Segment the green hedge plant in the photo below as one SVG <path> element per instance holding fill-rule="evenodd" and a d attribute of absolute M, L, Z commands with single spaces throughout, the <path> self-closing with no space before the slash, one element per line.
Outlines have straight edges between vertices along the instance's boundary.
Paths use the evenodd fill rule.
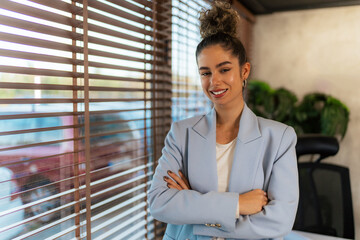
<path fill-rule="evenodd" d="M 345 136 L 349 120 L 349 110 L 341 101 L 329 95 L 322 93 L 311 93 L 304 96 L 300 103 L 294 93 L 284 88 L 272 89 L 267 83 L 256 80 L 251 80 L 248 85 L 246 97 L 248 106 L 259 116 L 279 121 L 294 127 L 297 134 L 320 134 L 342 138 Z"/>

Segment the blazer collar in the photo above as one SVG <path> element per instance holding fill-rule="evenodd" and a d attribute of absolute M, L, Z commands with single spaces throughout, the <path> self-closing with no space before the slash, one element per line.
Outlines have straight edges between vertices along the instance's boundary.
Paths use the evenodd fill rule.
<path fill-rule="evenodd" d="M 245 103 L 241 116 L 239 124 L 239 129 L 237 138 L 242 142 L 245 143 L 252 141 L 261 136 L 260 129 L 259 130 L 258 120 L 255 114 L 250 110 Z M 213 109 L 202 118 L 193 126 L 193 130 L 206 139 L 215 135 L 216 137 L 216 112 L 215 108 L 211 108 Z"/>

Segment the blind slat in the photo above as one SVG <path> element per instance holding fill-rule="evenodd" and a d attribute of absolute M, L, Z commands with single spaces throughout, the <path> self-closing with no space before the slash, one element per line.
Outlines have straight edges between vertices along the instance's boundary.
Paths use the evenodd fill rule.
<path fill-rule="evenodd" d="M 121 232 L 117 237 L 119 237 L 119 239 L 125 239 L 132 233 L 136 231 L 137 233 L 136 237 L 135 235 L 134 238 L 135 240 L 137 235 L 139 239 L 141 235 L 143 238 L 146 234 L 147 230 L 145 228 L 146 223 L 147 225 L 147 221 L 143 220 L 139 222 L 138 221 L 134 221 L 133 224 L 129 225 L 132 227 L 126 229 L 126 230 Z M 139 233 L 139 228 L 141 228 L 140 232 Z M 131 240 L 131 239 L 132 238 L 128 239 Z"/>
<path fill-rule="evenodd" d="M 97 197 L 101 195 L 109 192 L 113 190 L 118 188 L 123 187 L 130 184 L 143 179 L 149 176 L 144 175 L 146 176 L 139 176 L 125 181 L 115 185 L 115 186 L 108 188 L 102 191 L 100 191 L 94 194 L 93 197 Z"/>
<path fill-rule="evenodd" d="M 78 215 L 76 214 L 70 214 L 60 219 L 42 226 L 36 229 L 21 235 L 13 239 L 14 240 L 20 240 L 25 239 L 29 237 L 33 236 L 46 230 L 46 229 L 50 229 L 52 227 L 59 225 L 63 222 L 65 222 L 71 219 L 72 219 Z"/>
<path fill-rule="evenodd" d="M 66 2 L 59 0 L 54 0 L 50 1 L 46 0 L 32 0 L 30 1 L 35 2 L 52 8 L 64 11 L 65 12 L 70 12 L 74 14 L 82 15 L 82 8 Z"/>
<path fill-rule="evenodd" d="M 30 104 L 51 103 L 80 103 L 84 102 L 84 99 L 80 99 L 60 98 L 48 99 L 44 98 L 34 99 L 1 99 L 0 97 L 0 104 Z M 91 99 L 90 102 L 93 103 L 118 102 L 135 102 L 144 101 L 147 99 L 141 98 L 102 98 L 100 99 Z M 165 100 L 168 98 L 158 98 L 158 101 Z"/>
<path fill-rule="evenodd" d="M 131 51 L 143 53 L 144 51 L 143 49 L 135 47 L 132 47 L 128 45 L 119 43 L 112 41 L 96 37 L 89 36 L 89 43 L 90 43 L 107 46 L 108 47 L 112 47 L 120 49 L 125 49 Z M 143 61 L 144 59 L 142 58 L 141 60 Z"/>
<path fill-rule="evenodd" d="M 89 6 L 96 9 L 109 13 L 115 16 L 121 16 L 121 17 L 134 22 L 137 23 L 141 24 L 145 26 L 152 26 L 153 24 L 153 22 L 142 17 L 136 16 L 135 14 L 131 14 L 120 9 L 98 1 L 94 1 L 93 0 L 89 1 Z M 162 23 L 156 23 L 165 27 L 165 26 L 167 26 Z M 167 36 L 163 36 L 161 37 L 165 37 Z"/>
<path fill-rule="evenodd" d="M 41 69 L 37 68 L 17 67 L 12 66 L 0 65 L 0 72 L 11 73 L 26 74 L 31 75 L 35 75 L 40 76 L 38 75 L 47 76 L 67 77 L 75 78 L 79 78 L 83 76 L 83 74 L 82 73 L 63 71 L 57 70 Z"/>
<path fill-rule="evenodd" d="M 76 115 L 80 115 L 80 113 L 66 112 L 49 112 L 47 113 L 28 113 L 24 114 L 6 115 L 0 115 L 0 120 L 21 119 L 34 118 L 52 117 L 67 116 Z"/>
<path fill-rule="evenodd" d="M 1 82 L 0 84 L 0 88 L 9 89 L 33 89 L 52 90 L 83 90 L 83 87 L 79 86 L 66 85 L 54 84 L 46 84 L 26 83 L 21 83 L 5 82 Z M 0 52 L 1 54 L 1 49 Z"/>
<path fill-rule="evenodd" d="M 148 17 L 152 17 L 152 11 L 151 13 L 150 9 L 146 9 L 145 7 L 141 7 L 134 4 L 130 2 L 125 1 L 109 0 L 109 2 L 127 9 L 141 14 Z"/>
<path fill-rule="evenodd" d="M 71 193 L 74 192 L 74 189 L 70 189 L 72 190 L 68 190 L 61 193 L 55 194 L 49 197 L 45 197 L 36 201 L 26 204 L 24 204 L 20 206 L 10 209 L 0 212 L 0 217 L 5 216 L 14 212 L 22 210 L 27 208 L 30 207 L 46 202 L 50 200 L 52 200 Z"/>
<path fill-rule="evenodd" d="M 72 202 L 61 206 L 57 208 L 52 209 L 43 213 L 38 214 L 38 215 L 27 218 L 19 222 L 15 223 L 12 224 L 7 226 L 0 229 L 0 233 L 21 225 L 23 225 L 32 221 L 48 215 L 51 214 L 58 212 L 62 210 L 70 207 L 74 205 L 76 203 Z"/>
<path fill-rule="evenodd" d="M 142 194 L 137 194 L 137 195 L 129 199 L 123 201 L 119 204 L 103 211 L 93 216 L 92 220 L 98 220 L 114 212 L 117 212 L 118 210 L 127 206 L 131 206 L 131 204 L 135 203 L 135 202 L 145 198 L 146 194 L 147 193 L 140 193 Z M 106 226 L 107 224 L 105 219 L 105 222 L 101 224 L 95 228 L 92 229 L 92 232 L 95 232 L 100 229 L 105 225 Z M 113 222 L 113 219 L 111 219 L 111 222 Z M 142 205 L 145 206 L 145 205 L 146 204 Z"/>
<path fill-rule="evenodd" d="M 153 42 L 144 40 L 144 36 L 143 38 L 136 37 L 132 35 L 123 33 L 118 31 L 109 29 L 102 26 L 100 26 L 93 24 L 89 24 L 89 31 L 90 31 L 107 35 L 111 36 L 128 40 L 133 42 L 134 43 L 138 43 L 146 45 L 150 45 L 154 43 Z M 124 48 L 128 49 L 128 45 L 123 45 L 123 49 Z M 134 48 L 137 52 L 139 50 L 135 48 Z"/>
<path fill-rule="evenodd" d="M 81 139 L 82 138 L 68 138 L 70 139 L 65 139 L 53 141 L 42 142 L 38 143 L 28 144 L 17 146 L 8 147 L 0 148 L 0 152 L 10 151 L 12 150 L 23 149 L 33 147 L 48 145 L 61 143 L 69 141 L 73 141 Z"/>
<path fill-rule="evenodd" d="M 71 225 L 71 226 L 59 232 L 44 239 L 45 240 L 52 240 L 57 239 L 63 236 L 75 231 L 75 230 L 79 228 L 78 227 L 77 225 Z"/>
<path fill-rule="evenodd" d="M 77 115 L 83 115 L 84 113 L 80 111 L 78 112 L 63 112 L 35 113 L 24 114 L 6 115 L 0 115 L 0 120 L 15 119 L 37 118 L 48 117 L 66 116 Z M 143 111 L 162 110 L 171 109 L 171 104 L 166 105 L 168 106 L 163 106 L 154 108 L 148 107 L 150 108 L 139 108 L 127 109 L 113 110 L 95 111 L 91 111 L 91 114 L 108 114 L 126 112 L 139 111 Z"/>
<path fill-rule="evenodd" d="M 151 183 L 151 181 L 149 181 L 145 184 L 146 183 L 143 183 L 135 187 L 131 188 L 116 195 L 106 199 L 100 202 L 93 205 L 92 208 L 95 209 L 111 202 L 115 200 L 117 200 L 131 194 L 134 194 L 134 192 L 143 189 L 145 189 L 145 187 L 149 187 Z"/>
<path fill-rule="evenodd" d="M 109 13 L 115 16 L 121 16 L 121 17 L 137 23 L 139 23 L 146 26 L 152 26 L 152 22 L 144 19 L 143 17 L 137 17 L 136 15 L 132 14 L 129 13 L 117 8 L 115 8 L 107 4 L 97 1 L 90 0 L 89 3 L 89 7 L 100 10 L 104 12 Z"/>
<path fill-rule="evenodd" d="M 130 225 L 136 221 L 137 220 L 145 216 L 147 212 L 143 211 L 141 212 L 127 220 L 122 222 L 123 223 L 119 224 L 115 227 L 94 239 L 97 240 L 103 239 L 107 237 L 108 237 L 113 234 L 122 229 L 126 226 Z M 144 204 L 140 204 L 128 210 L 122 214 L 117 215 L 115 220 L 121 219 L 124 216 L 129 215 L 134 212 L 144 207 Z"/>
<path fill-rule="evenodd" d="M 130 71 L 135 72 L 150 73 L 154 72 L 152 70 L 144 69 L 142 69 L 131 67 L 120 65 L 111 64 L 98 62 L 91 62 L 90 60 L 89 65 L 89 66 L 93 67 L 104 68 L 116 69 Z M 162 70 L 156 70 L 156 73 L 159 74 L 171 75 L 171 73 L 170 71 Z"/>
<path fill-rule="evenodd" d="M 21 44 L 29 46 L 40 47 L 46 49 L 58 50 L 66 52 L 82 53 L 83 51 L 84 50 L 80 47 L 74 46 L 67 44 L 52 41 L 40 39 L 35 38 L 26 36 L 22 36 L 14 34 L 0 32 L 0 38 L 2 41 L 6 41 L 8 42 Z"/>
<path fill-rule="evenodd" d="M 127 55 L 116 53 L 103 51 L 95 49 L 89 49 L 89 53 L 90 55 L 106 57 L 117 59 L 119 59 L 131 61 L 142 63 L 152 63 L 152 61 L 150 60 L 144 60 L 143 58 L 127 56 Z"/>
<path fill-rule="evenodd" d="M 141 34 L 148 36 L 152 36 L 152 35 L 151 31 L 149 31 L 143 28 L 137 27 L 133 25 L 125 23 L 121 21 L 118 21 L 115 19 L 99 14 L 90 10 L 89 13 L 89 18 L 95 20 L 111 25 L 118 27 L 123 28 L 136 33 Z"/>
<path fill-rule="evenodd" d="M 75 27 L 78 27 L 82 25 L 82 22 L 78 20 L 73 19 L 70 17 L 63 16 L 53 12 L 50 12 L 36 8 L 28 6 L 15 2 L 14 2 L 7 0 L 3 0 L 1 4 L 1 8 L 18 13 L 24 14 L 24 15 L 33 17 L 45 20 Z"/>
<path fill-rule="evenodd" d="M 48 131 L 61 130 L 73 128 L 77 128 L 83 126 L 79 124 L 77 125 L 69 125 L 65 126 L 51 127 L 42 128 L 30 129 L 21 130 L 11 131 L 0 132 L 0 136 L 11 135 L 21 134 L 28 133 L 32 133 Z"/>
<path fill-rule="evenodd" d="M 146 167 L 150 167 L 152 164 L 153 163 L 148 163 L 148 165 L 141 165 L 131 169 L 129 169 L 125 171 L 109 176 L 105 178 L 103 178 L 99 180 L 93 181 L 91 184 L 91 186 L 95 186 L 99 184 L 101 184 L 120 177 L 143 169 Z"/>
<path fill-rule="evenodd" d="M 2 82 L 4 83 L 0 83 L 0 88 L 7 89 L 31 89 L 36 90 L 34 89 L 49 90 L 79 90 L 83 91 L 85 89 L 81 86 L 64 85 L 52 84 L 46 84 L 26 83 L 22 83 Z M 89 87 L 90 91 L 115 91 L 120 92 L 124 91 L 129 92 L 146 92 L 151 91 L 151 89 L 137 88 L 130 88 L 108 87 L 101 87 L 91 86 L 93 87 Z M 157 92 L 161 92 L 165 91 L 167 92 L 171 92 L 171 89 L 168 89 L 164 88 L 162 89 L 156 89 Z"/>
<path fill-rule="evenodd" d="M 67 64 L 82 65 L 82 61 L 69 58 L 55 56 L 51 56 L 49 55 L 36 53 L 24 52 L 14 50 L 10 50 L 0 49 L 0 55 L 2 56 L 22 59 L 40 61 L 47 62 L 60 63 Z"/>
<path fill-rule="evenodd" d="M 5 25 L 8 26 L 26 30 L 30 30 L 30 31 L 49 35 L 66 38 L 75 39 L 81 39 L 82 35 L 78 33 L 76 33 L 69 31 L 40 24 L 24 20 L 22 20 L 2 15 L 0 15 L 0 22 Z"/>
<path fill-rule="evenodd" d="M 93 81 L 94 79 L 105 80 L 123 81 L 128 82 L 151 82 L 154 80 L 150 79 L 139 78 L 127 77 L 120 77 L 107 75 L 97 74 L 90 74 L 90 77 Z M 165 79 L 156 79 L 156 80 L 159 84 L 160 82 L 171 83 L 171 80 L 169 79 L 163 78 Z"/>
<path fill-rule="evenodd" d="M 26 159 L 22 159 L 19 161 L 16 160 L 10 163 L 0 165 L 3 167 L 12 166 L 10 165 L 24 164 L 32 162 L 39 160 L 52 158 L 65 156 L 67 155 L 81 152 L 81 150 L 79 151 L 75 151 L 67 152 L 56 154 L 48 155 L 41 157 Z M 12 178 L 15 180 L 21 179 L 23 177 L 14 177 L 16 178 Z"/>

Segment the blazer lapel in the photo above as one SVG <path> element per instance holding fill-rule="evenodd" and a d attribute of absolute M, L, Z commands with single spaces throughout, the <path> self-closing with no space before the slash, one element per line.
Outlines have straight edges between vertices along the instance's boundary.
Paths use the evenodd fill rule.
<path fill-rule="evenodd" d="M 211 191 L 217 191 L 218 187 L 218 183 L 216 157 L 216 113 L 214 108 L 209 113 L 199 120 L 193 127 L 189 129 L 188 148 L 188 176 L 190 184 L 193 189 L 198 191 L 204 193 Z"/>
<path fill-rule="evenodd" d="M 230 175 L 229 182 L 229 192 L 236 192 L 241 194 L 248 191 L 252 189 L 256 174 L 259 162 L 261 162 L 259 158 L 259 154 L 253 154 L 260 152 L 261 144 L 262 146 L 260 129 L 259 129 L 257 117 L 245 104 L 241 117 L 239 126 L 239 130 L 234 154 L 234 158 Z"/>

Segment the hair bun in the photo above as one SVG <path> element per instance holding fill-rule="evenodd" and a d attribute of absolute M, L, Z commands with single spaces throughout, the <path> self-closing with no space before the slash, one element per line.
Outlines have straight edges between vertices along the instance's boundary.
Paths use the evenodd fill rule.
<path fill-rule="evenodd" d="M 226 2 L 215 1 L 210 9 L 206 9 L 200 12 L 200 18 L 199 16 L 200 24 L 200 34 L 203 39 L 210 36 L 221 32 L 229 35 L 236 38 L 237 28 L 238 22 L 240 21 L 240 17 L 236 11 L 232 9 L 230 4 Z"/>

